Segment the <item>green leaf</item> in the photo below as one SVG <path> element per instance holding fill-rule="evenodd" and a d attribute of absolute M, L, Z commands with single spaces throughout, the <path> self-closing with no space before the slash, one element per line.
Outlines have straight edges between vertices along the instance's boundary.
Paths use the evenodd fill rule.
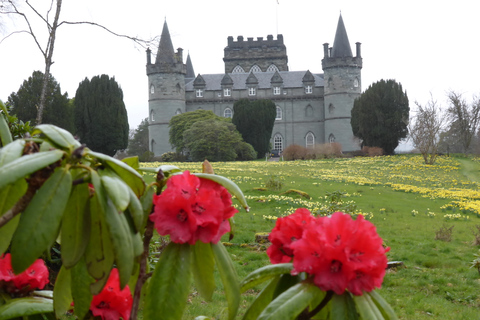
<path fill-rule="evenodd" d="M 281 264 L 268 265 L 255 270 L 246 277 L 240 284 L 241 289 L 240 290 L 242 293 L 249 289 L 254 287 L 272 278 L 282 274 L 289 274 L 293 268 L 293 263 L 283 263 Z"/>
<path fill-rule="evenodd" d="M 125 163 L 121 161 L 103 154 L 92 151 L 88 149 L 85 149 L 85 153 L 97 159 L 114 171 L 135 193 L 139 198 L 144 192 L 146 186 L 142 176 L 134 169 Z"/>
<path fill-rule="evenodd" d="M 72 301 L 73 301 L 71 290 L 71 275 L 70 270 L 62 266 L 58 274 L 56 279 L 53 293 L 54 305 L 55 314 L 58 319 L 62 318 L 69 309 L 70 311 Z"/>
<path fill-rule="evenodd" d="M 99 280 L 103 279 L 106 282 L 114 261 L 112 245 L 104 219 L 103 209 L 100 205 L 98 199 L 98 194 L 95 194 L 90 201 L 91 223 L 91 229 L 89 242 L 86 249 L 85 254 L 87 269 L 89 273 L 94 279 Z M 92 175 L 92 180 L 98 179 L 98 185 L 101 186 L 98 175 Z"/>
<path fill-rule="evenodd" d="M 368 293 L 364 293 L 364 294 L 369 295 L 372 300 L 378 308 L 382 314 L 385 319 L 398 319 L 398 318 L 395 313 L 391 306 L 385 301 L 381 295 L 374 290 Z"/>
<path fill-rule="evenodd" d="M 155 187 L 151 185 L 149 186 L 148 186 L 145 192 L 141 197 L 140 200 L 143 210 L 143 216 L 142 225 L 140 230 L 143 230 L 145 227 L 149 216 L 152 211 L 153 205 L 153 197 L 155 193 Z"/>
<path fill-rule="evenodd" d="M 25 192 L 27 188 L 27 184 L 25 180 L 21 179 L 16 182 L 5 187 L 0 191 L 0 216 L 4 214 L 8 210 L 18 201 Z M 21 215 L 17 215 L 12 219 L 5 225 L 0 229 L 0 255 L 4 253 L 10 244 L 13 235 L 18 225 L 18 223 Z"/>
<path fill-rule="evenodd" d="M 81 259 L 71 270 L 71 292 L 73 299 L 75 307 L 75 313 L 79 319 L 84 319 L 85 315 L 88 313 L 93 297 L 92 293 L 90 291 L 90 284 L 92 283 L 92 279 L 89 274 L 87 268 L 86 264 L 84 259 Z"/>
<path fill-rule="evenodd" d="M 302 281 L 301 276 L 299 275 L 292 276 L 291 274 L 287 273 L 286 274 L 282 274 L 280 275 L 280 279 L 278 283 L 274 293 L 273 298 L 274 299 L 293 286 L 297 284 L 301 281 Z"/>
<path fill-rule="evenodd" d="M 207 300 L 211 300 L 215 286 L 214 271 L 215 261 L 212 250 L 210 244 L 199 241 L 192 247 L 193 257 L 193 274 L 194 278 L 198 291 L 203 298 Z"/>
<path fill-rule="evenodd" d="M 148 167 L 144 167 L 138 168 L 139 171 L 151 173 L 157 173 L 161 170 L 167 178 L 171 175 L 175 173 L 182 172 L 182 170 L 176 166 L 170 165 L 162 165 L 162 166 L 155 168 Z"/>
<path fill-rule="evenodd" d="M 145 301 L 144 316 L 146 320 L 158 319 L 161 314 L 163 320 L 176 320 L 181 319 L 185 308 L 191 283 L 191 258 L 190 245 L 186 244 L 179 244 L 171 242 L 162 253 L 148 285 Z"/>
<path fill-rule="evenodd" d="M 134 169 L 138 169 L 139 167 L 139 161 L 138 156 L 133 156 L 135 157 L 128 157 L 121 160 L 121 161 L 125 163 Z"/>
<path fill-rule="evenodd" d="M 144 211 L 142 205 L 140 201 L 135 194 L 130 188 L 128 188 L 129 196 L 129 201 L 128 210 L 127 210 L 129 214 L 132 219 L 135 226 L 135 230 L 139 232 L 142 232 L 144 227 Z"/>
<path fill-rule="evenodd" d="M 256 320 L 260 314 L 265 308 L 273 299 L 273 296 L 279 280 L 281 276 L 275 276 L 271 281 L 257 296 L 244 315 L 243 320 Z"/>
<path fill-rule="evenodd" d="M 211 180 L 221 185 L 227 189 L 231 194 L 237 198 L 237 199 L 248 213 L 249 209 L 247 202 L 243 193 L 237 184 L 227 178 L 218 175 L 201 173 L 192 173 L 195 175 L 199 177 L 199 178 L 203 178 Z"/>
<path fill-rule="evenodd" d="M 6 120 L 6 114 L 0 113 L 0 139 L 2 143 L 3 146 L 5 146 L 12 142 L 13 140 L 11 133 Z M 1 105 L 1 101 L 0 103 Z"/>
<path fill-rule="evenodd" d="M 239 305 L 240 301 L 240 287 L 235 269 L 229 255 L 227 251 L 221 242 L 211 245 L 215 259 L 220 275 L 223 284 L 228 305 L 228 319 L 231 320 L 235 318 Z"/>
<path fill-rule="evenodd" d="M 89 198 L 89 190 L 87 184 L 81 184 L 73 187 L 65 212 L 62 219 L 61 232 L 62 259 L 63 265 L 67 268 L 73 267 L 81 258 L 84 254 L 90 237 L 91 224 L 91 220 Z"/>
<path fill-rule="evenodd" d="M 105 220 L 112 245 L 115 260 L 119 273 L 121 289 L 123 289 L 128 282 L 133 272 L 134 262 L 134 253 L 133 244 L 129 227 L 123 212 L 118 212 L 112 202 L 108 200 L 105 210 Z"/>
<path fill-rule="evenodd" d="M 21 157 L 23 153 L 23 151 L 25 147 L 25 140 L 24 140 L 19 139 L 12 142 L 7 145 L 4 145 L 0 150 L 0 166 L 6 165 L 12 161 L 17 159 Z"/>
<path fill-rule="evenodd" d="M 22 298 L 16 298 L 10 300 L 0 307 L 0 319 L 4 320 L 9 319 L 13 319 L 18 317 L 22 317 L 37 314 L 53 312 L 53 300 L 45 298 L 37 297 L 24 297 Z"/>
<path fill-rule="evenodd" d="M 39 189 L 28 206 L 22 214 L 16 231 L 13 236 L 11 249 L 12 255 L 12 266 L 16 273 L 24 272 L 40 255 L 52 245 L 57 238 L 62 217 L 64 211 L 69 198 L 72 185 L 72 178 L 70 172 L 65 168 L 61 167 L 56 169 L 50 178 Z"/>
<path fill-rule="evenodd" d="M 41 124 L 36 126 L 32 134 L 34 135 L 40 132 L 44 134 L 50 142 L 62 149 L 72 150 L 81 146 L 80 142 L 74 138 L 72 134 L 66 130 L 56 126 L 49 124 Z"/>
<path fill-rule="evenodd" d="M 295 319 L 301 312 L 307 308 L 317 295 L 324 294 L 319 288 L 312 284 L 302 282 L 292 287 L 280 295 L 265 308 L 258 318 L 258 320 L 274 319 L 277 320 L 288 320 Z"/>
<path fill-rule="evenodd" d="M 118 211 L 125 211 L 128 206 L 130 199 L 129 188 L 122 180 L 118 178 L 113 175 L 103 175 L 104 169 L 101 173 L 101 180 L 104 187 L 109 197 L 112 201 Z"/>
<path fill-rule="evenodd" d="M 64 152 L 60 150 L 51 150 L 53 151 L 35 153 L 23 156 L 0 167 L 0 175 L 3 179 L 0 179 L 0 189 L 4 188 L 5 186 L 14 182 L 18 180 L 61 159 L 64 155 Z"/>
<path fill-rule="evenodd" d="M 377 313 L 372 307 L 365 295 L 359 296 L 354 295 L 353 297 L 357 310 L 360 315 L 361 319 L 376 320 L 382 320 L 383 318 L 384 317 L 379 318 L 377 317 Z"/>
<path fill-rule="evenodd" d="M 358 316 L 357 311 L 355 307 L 355 304 L 350 293 L 345 291 L 344 294 L 340 295 L 334 294 L 331 301 L 331 320 L 359 320 Z"/>

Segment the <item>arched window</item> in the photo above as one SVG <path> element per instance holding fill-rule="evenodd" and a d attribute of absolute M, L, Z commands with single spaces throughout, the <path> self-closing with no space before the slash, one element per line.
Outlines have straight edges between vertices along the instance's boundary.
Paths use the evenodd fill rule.
<path fill-rule="evenodd" d="M 250 70 L 250 72 L 259 73 L 257 72 L 262 72 L 259 66 L 257 65 L 253 65 Z"/>
<path fill-rule="evenodd" d="M 358 78 L 355 78 L 354 80 L 354 84 L 353 82 L 355 88 L 359 86 L 359 82 Z"/>
<path fill-rule="evenodd" d="M 177 109 L 175 113 L 175 115 L 183 114 L 182 113 L 180 109 L 179 109 Z"/>
<path fill-rule="evenodd" d="M 154 152 L 154 148 L 156 144 L 155 140 L 153 138 L 150 143 L 150 151 L 153 152 Z"/>
<path fill-rule="evenodd" d="M 283 138 L 280 134 L 276 133 L 274 137 L 274 150 L 277 150 L 282 151 L 283 149 Z"/>
<path fill-rule="evenodd" d="M 334 113 L 335 108 L 333 104 L 331 103 L 330 102 L 328 109 L 329 113 L 332 114 Z"/>
<path fill-rule="evenodd" d="M 333 85 L 333 80 L 330 76 L 329 80 L 328 78 L 327 87 L 331 88 Z"/>
<path fill-rule="evenodd" d="M 155 93 L 155 88 L 153 84 L 151 84 L 150 89 L 150 93 L 153 94 Z"/>
<path fill-rule="evenodd" d="M 240 66 L 238 65 L 233 69 L 232 73 L 245 73 L 244 69 Z"/>
<path fill-rule="evenodd" d="M 308 132 L 305 138 L 305 143 L 307 148 L 313 148 L 315 143 L 315 137 L 313 133 L 312 132 Z"/>
<path fill-rule="evenodd" d="M 151 110 L 150 113 L 150 121 L 153 121 L 151 122 L 155 121 L 154 116 L 154 110 Z"/>
<path fill-rule="evenodd" d="M 232 110 L 230 108 L 226 108 L 224 111 L 224 117 L 227 118 L 232 118 L 233 114 Z"/>
<path fill-rule="evenodd" d="M 313 116 L 313 109 L 311 105 L 308 105 L 305 109 L 305 117 L 309 118 Z"/>
<path fill-rule="evenodd" d="M 334 143 L 335 141 L 335 136 L 332 134 L 330 134 L 328 139 L 329 143 Z"/>
<path fill-rule="evenodd" d="M 275 64 L 271 64 L 267 69 L 266 72 L 272 72 L 279 71 L 276 65 Z"/>
<path fill-rule="evenodd" d="M 276 116 L 275 120 L 282 120 L 282 109 L 278 106 L 276 106 Z"/>

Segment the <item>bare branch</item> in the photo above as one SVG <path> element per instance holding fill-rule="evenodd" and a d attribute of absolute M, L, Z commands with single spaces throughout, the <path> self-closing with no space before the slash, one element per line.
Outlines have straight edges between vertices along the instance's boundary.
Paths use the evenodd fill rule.
<path fill-rule="evenodd" d="M 30 1 L 26 0 L 27 5 L 28 5 L 33 12 L 42 20 L 46 23 L 50 31 L 51 27 L 48 21 L 48 13 L 47 15 L 47 19 L 41 15 L 29 2 Z M 53 3 L 54 0 L 52 0 Z M 50 11 L 51 10 L 47 11 L 50 12 Z"/>

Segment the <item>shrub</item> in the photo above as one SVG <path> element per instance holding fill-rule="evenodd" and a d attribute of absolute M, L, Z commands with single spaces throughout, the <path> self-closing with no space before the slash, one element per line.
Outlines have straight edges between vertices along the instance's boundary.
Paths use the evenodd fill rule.
<path fill-rule="evenodd" d="M 277 191 L 281 190 L 284 184 L 278 176 L 273 175 L 269 177 L 265 183 L 265 186 L 268 190 Z"/>
<path fill-rule="evenodd" d="M 454 226 L 448 227 L 444 225 L 439 230 L 435 231 L 435 240 L 439 240 L 447 242 L 450 242 L 451 240 L 452 235 Z"/>
<path fill-rule="evenodd" d="M 306 158 L 308 151 L 305 147 L 296 144 L 292 144 L 283 150 L 283 154 L 284 160 L 289 161 L 302 159 L 302 160 Z"/>
<path fill-rule="evenodd" d="M 167 152 L 161 155 L 160 160 L 162 162 L 182 162 L 186 160 L 186 158 L 183 154 L 170 151 L 172 152 Z M 154 160 L 153 158 L 152 160 Z"/>
<path fill-rule="evenodd" d="M 367 156 L 372 157 L 378 156 L 382 156 L 384 153 L 383 149 L 379 147 L 372 147 L 364 146 L 362 149 L 362 153 Z"/>
<path fill-rule="evenodd" d="M 342 154 L 342 147 L 340 143 L 336 142 L 332 143 L 330 143 L 320 144 L 316 145 L 314 149 L 315 150 L 316 158 L 327 158 L 340 157 Z"/>
<path fill-rule="evenodd" d="M 237 155 L 236 161 L 248 161 L 257 159 L 257 153 L 251 144 L 245 142 L 241 142 L 236 146 L 235 151 Z"/>

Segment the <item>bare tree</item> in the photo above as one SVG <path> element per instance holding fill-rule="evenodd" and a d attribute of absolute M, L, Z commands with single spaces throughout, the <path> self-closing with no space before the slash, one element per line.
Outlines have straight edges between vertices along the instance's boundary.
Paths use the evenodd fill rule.
<path fill-rule="evenodd" d="M 44 58 L 45 64 L 43 85 L 37 108 L 36 124 L 42 123 L 43 114 L 47 92 L 48 78 L 50 74 L 50 69 L 53 63 L 53 55 L 56 38 L 56 33 L 59 27 L 63 25 L 88 24 L 98 27 L 118 37 L 126 38 L 145 48 L 150 44 L 151 40 L 143 40 L 136 37 L 129 36 L 115 33 L 106 27 L 100 24 L 94 22 L 84 21 L 70 22 L 72 21 L 60 21 L 60 14 L 62 6 L 62 0 L 51 0 L 48 10 L 43 14 L 27 0 L 24 1 L 27 7 L 24 11 L 17 0 L 0 0 L 0 14 L 7 15 L 14 15 L 23 19 L 26 24 L 26 29 L 14 31 L 5 36 L 0 42 L 13 35 L 19 33 L 27 33 L 32 37 L 36 45 L 41 52 Z M 33 29 L 32 19 L 39 19 L 47 28 L 48 36 L 46 45 L 42 46 L 39 39 L 41 31 Z"/>
<path fill-rule="evenodd" d="M 480 97 L 474 96 L 473 100 L 470 104 L 463 98 L 461 94 L 453 91 L 448 92 L 449 106 L 447 110 L 450 124 L 450 128 L 454 130 L 458 136 L 460 141 L 459 142 L 462 146 L 464 154 L 467 154 L 471 144 L 472 140 L 479 128 L 480 122 Z"/>
<path fill-rule="evenodd" d="M 444 128 L 447 121 L 446 115 L 442 113 L 435 100 L 431 96 L 431 100 L 424 106 L 417 102 L 416 103 L 418 110 L 409 125 L 409 129 L 410 137 L 414 145 L 421 153 L 426 164 L 433 165 L 435 162 L 437 156 L 437 152 L 440 140 L 440 133 Z"/>

